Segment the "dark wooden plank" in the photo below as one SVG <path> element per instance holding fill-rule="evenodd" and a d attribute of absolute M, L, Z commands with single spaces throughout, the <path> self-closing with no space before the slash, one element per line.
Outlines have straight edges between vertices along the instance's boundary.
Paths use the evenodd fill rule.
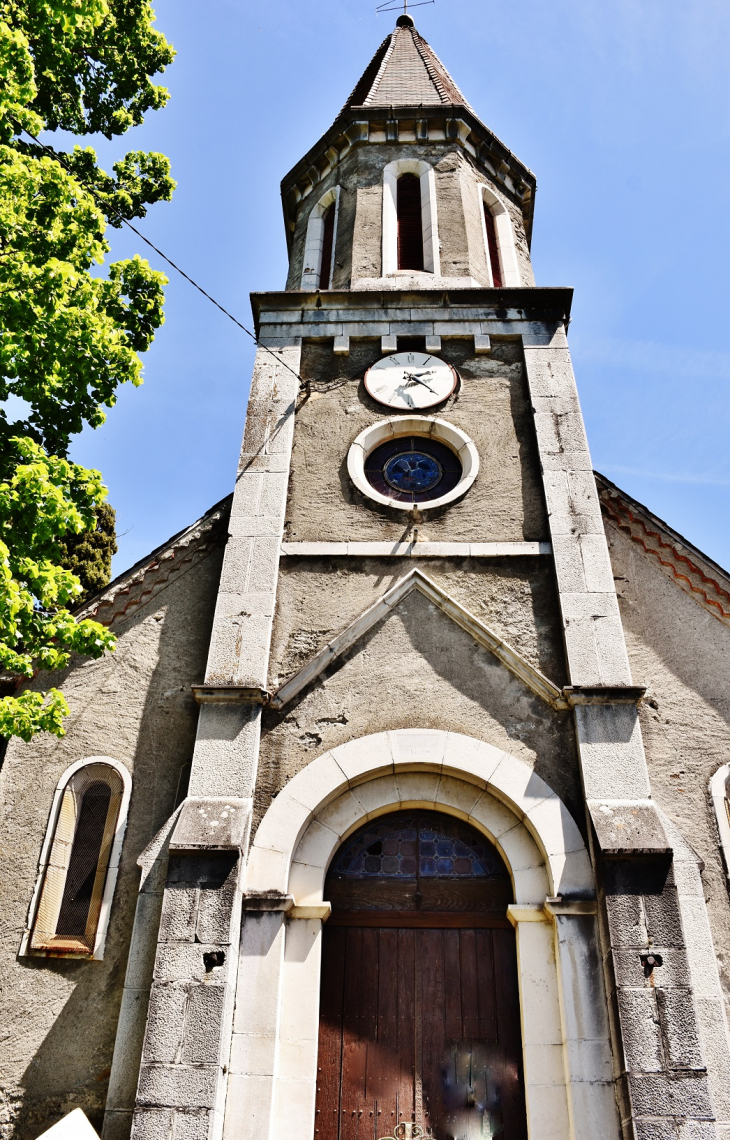
<path fill-rule="evenodd" d="M 358 1137 L 362 1140 L 369 1140 L 372 1124 L 378 1085 L 377 1042 L 379 972 L 379 948 L 380 931 L 375 929 L 363 929 L 362 934 L 362 956 L 359 983 L 361 991 L 359 998 L 361 1015 L 360 1024 L 361 1039 L 364 1046 L 364 1059 L 365 1067 L 363 1097 L 358 1113 Z"/>
<path fill-rule="evenodd" d="M 499 981 L 496 992 L 496 1013 L 500 1043 L 504 1049 L 503 1060 L 502 1095 L 505 1140 L 526 1140 L 526 1114 L 524 1097 L 519 996 L 515 937 L 514 932 L 496 931 L 489 935 L 493 942 L 494 952 L 495 974 Z"/>
<path fill-rule="evenodd" d="M 363 941 L 364 931 L 350 928 L 346 933 L 347 943 L 343 1011 L 343 1042 L 342 1079 L 340 1107 L 340 1140 L 360 1140 L 360 1127 L 365 1091 L 367 1045 L 362 1036 L 363 1004 L 367 997 L 362 984 L 363 952 Z"/>
<path fill-rule="evenodd" d="M 408 1121 L 413 1119 L 414 1106 L 415 1054 L 415 1005 L 416 931 L 405 929 L 398 931 L 398 976 L 398 1031 L 399 1075 L 397 1095 L 397 1102 L 388 1121 L 395 1123 L 402 1119 Z M 382 1135 L 390 1134 L 383 1130 Z"/>
<path fill-rule="evenodd" d="M 437 1127 L 441 1115 L 442 1093 L 441 1081 L 445 1055 L 444 1014 L 445 1000 L 444 991 L 443 930 L 421 930 L 419 934 L 420 951 L 422 1051 L 421 1073 L 423 1092 L 423 1125 Z"/>
<path fill-rule="evenodd" d="M 325 896 L 331 904 L 335 913 L 341 910 L 349 911 L 353 910 L 376 911 L 407 911 L 417 909 L 414 897 L 417 887 L 416 880 L 401 879 L 385 880 L 380 878 L 367 880 L 345 879 L 332 875 L 328 876 L 325 889 Z"/>
<path fill-rule="evenodd" d="M 510 879 L 497 877 L 474 880 L 421 879 L 417 884 L 415 880 L 403 879 L 386 880 L 382 879 L 361 880 L 341 878 L 333 875 L 327 878 L 325 896 L 330 902 L 335 912 L 356 910 L 418 912 L 497 912 L 503 916 L 512 896 Z M 417 891 L 422 896 L 416 900 Z"/>
<path fill-rule="evenodd" d="M 322 969 L 321 985 L 315 1135 L 320 1140 L 338 1140 L 339 1131 L 341 1062 L 342 1058 L 342 1022 L 346 943 L 347 933 L 339 929 L 325 930 L 323 934 Z"/>
<path fill-rule="evenodd" d="M 491 1130 L 502 1137 L 511 1136 L 514 1113 L 513 1075 L 502 1044 L 492 1042 L 487 1053 L 486 1078 L 486 1100 L 489 1110 L 489 1122 Z"/>
<path fill-rule="evenodd" d="M 478 928 L 489 929 L 512 930 L 511 925 L 503 913 L 477 912 L 416 912 L 340 911 L 332 915 L 328 921 L 328 927 L 340 926 L 345 927 L 350 926 L 382 928 L 388 927 L 402 929 L 474 929 Z"/>
<path fill-rule="evenodd" d="M 418 905 L 419 912 L 470 912 L 495 911 L 504 916 L 507 906 L 512 900 L 512 886 L 506 874 L 504 878 L 481 878 L 473 880 L 463 879 L 422 878 L 417 885 L 422 898 Z M 414 909 L 409 906 L 402 909 Z"/>
<path fill-rule="evenodd" d="M 399 1084 L 398 1006 L 398 931 L 394 929 L 378 930 L 378 967 L 377 1028 L 376 1039 L 369 1048 L 368 1063 L 368 1093 L 377 1103 L 377 1109 L 372 1110 L 382 1116 L 384 1111 L 389 1120 L 394 1115 Z"/>
<path fill-rule="evenodd" d="M 479 1035 L 479 1023 L 477 993 L 477 959 L 476 930 L 460 930 L 460 948 L 462 992 L 461 990 L 463 1033 L 465 1040 L 476 1040 Z"/>
<path fill-rule="evenodd" d="M 462 985 L 459 948 L 460 930 L 449 930 L 443 931 L 444 991 L 445 1008 L 444 1013 L 444 1026 L 445 1038 L 447 1042 L 457 1042 L 463 1039 L 462 1024 Z"/>
<path fill-rule="evenodd" d="M 494 958 L 491 931 L 479 930 L 476 933 L 477 957 L 477 989 L 476 994 L 479 1023 L 479 1031 L 478 1036 L 480 1040 L 495 1040 L 498 1036 L 496 1009 Z"/>

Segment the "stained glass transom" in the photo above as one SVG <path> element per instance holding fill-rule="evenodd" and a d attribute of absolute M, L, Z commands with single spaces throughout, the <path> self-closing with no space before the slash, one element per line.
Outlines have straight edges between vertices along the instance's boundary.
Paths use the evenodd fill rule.
<path fill-rule="evenodd" d="M 505 867 L 493 846 L 468 825 L 458 820 L 432 812 L 418 811 L 382 817 L 367 824 L 347 840 L 336 857 L 330 871 L 335 877 L 380 878 L 396 878 L 445 877 L 461 879 L 474 879 L 506 875 Z"/>

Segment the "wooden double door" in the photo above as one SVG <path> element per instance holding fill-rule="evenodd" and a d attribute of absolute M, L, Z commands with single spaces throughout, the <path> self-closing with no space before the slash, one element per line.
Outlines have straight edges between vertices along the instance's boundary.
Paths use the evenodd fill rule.
<path fill-rule="evenodd" d="M 365 828 L 359 858 L 340 857 L 327 881 L 334 913 L 324 930 L 315 1140 L 377 1140 L 392 1135 L 397 1123 L 413 1121 L 437 1140 L 474 1140 L 495 1135 L 505 1140 L 526 1140 L 526 1127 L 521 1065 L 520 1021 L 514 932 L 504 916 L 510 882 L 495 850 L 487 852 L 491 874 L 449 875 L 449 859 L 441 874 L 420 874 L 430 857 L 421 850 L 456 848 L 457 859 L 465 841 L 476 845 L 466 825 L 425 812 L 386 816 L 386 823 Z M 375 849 L 382 867 L 397 845 L 404 874 L 358 874 Z M 478 836 L 480 846 L 470 865 L 484 871 L 486 841 Z M 392 832 L 398 829 L 408 837 L 395 845 Z M 416 848 L 416 874 L 408 854 L 411 844 Z M 484 909 L 473 909 L 481 899 Z"/>

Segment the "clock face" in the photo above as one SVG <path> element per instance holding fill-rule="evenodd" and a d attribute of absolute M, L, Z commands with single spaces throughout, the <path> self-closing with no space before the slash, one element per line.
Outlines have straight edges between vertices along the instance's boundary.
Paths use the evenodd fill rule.
<path fill-rule="evenodd" d="M 429 354 L 417 352 L 401 352 L 381 359 L 366 372 L 364 381 L 367 392 L 378 402 L 394 409 L 407 411 L 427 408 L 443 402 L 454 391 L 459 378 L 454 368 L 446 362 Z"/>

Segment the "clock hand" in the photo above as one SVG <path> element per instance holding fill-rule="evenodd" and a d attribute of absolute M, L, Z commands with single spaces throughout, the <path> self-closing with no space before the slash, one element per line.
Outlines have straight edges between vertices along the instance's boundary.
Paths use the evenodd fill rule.
<path fill-rule="evenodd" d="M 425 381 L 421 379 L 416 375 L 412 374 L 407 382 L 407 384 L 417 383 L 425 387 L 434 394 L 436 394 L 433 388 Z"/>

